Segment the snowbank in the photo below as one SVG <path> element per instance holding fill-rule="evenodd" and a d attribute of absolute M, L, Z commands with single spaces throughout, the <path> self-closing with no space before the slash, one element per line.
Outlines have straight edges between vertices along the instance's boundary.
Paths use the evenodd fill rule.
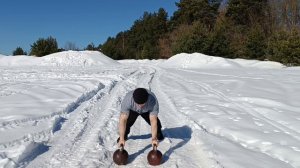
<path fill-rule="evenodd" d="M 29 56 L 2 56 L 4 57 L 0 57 L 0 66 L 27 66 L 40 65 L 41 58 Z"/>
<path fill-rule="evenodd" d="M 290 70 L 300 70 L 300 66 L 297 66 L 293 67 L 288 67 L 285 69 Z"/>
<path fill-rule="evenodd" d="M 64 52 L 56 53 L 43 57 L 43 61 L 42 64 L 44 65 L 48 65 L 67 66 L 78 66 L 105 65 L 115 65 L 119 64 L 118 62 L 110 58 L 102 53 L 95 51 L 66 51 Z"/>
<path fill-rule="evenodd" d="M 269 61 L 263 61 L 253 60 L 237 59 L 232 59 L 233 62 L 235 62 L 243 67 L 248 67 L 263 68 L 267 68 L 274 69 L 272 68 L 279 69 L 284 68 L 286 67 L 282 64 L 277 62 Z"/>
<path fill-rule="evenodd" d="M 8 56 L 0 57 L 0 66 L 82 66 L 103 65 L 116 65 L 120 64 L 116 61 L 97 51 L 63 51 L 65 52 L 61 52 L 48 55 L 43 57 L 23 56 Z"/>
<path fill-rule="evenodd" d="M 214 68 L 238 68 L 243 67 L 268 68 L 277 68 L 279 69 L 285 67 L 285 66 L 279 63 L 270 61 L 245 60 L 243 59 L 227 59 L 220 57 L 209 56 L 204 54 L 198 53 L 189 54 L 185 53 L 181 53 L 173 56 L 166 61 L 160 64 L 160 66 L 170 68 L 185 68 L 190 69 L 209 68 L 207 69 Z"/>

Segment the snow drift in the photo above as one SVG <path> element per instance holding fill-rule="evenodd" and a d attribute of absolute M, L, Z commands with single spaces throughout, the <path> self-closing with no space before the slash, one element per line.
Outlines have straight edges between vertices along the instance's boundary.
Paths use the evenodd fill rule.
<path fill-rule="evenodd" d="M 45 65 L 49 65 L 66 66 L 82 66 L 101 65 L 116 65 L 119 63 L 100 52 L 94 51 L 65 51 L 67 52 L 55 53 L 47 56 L 42 59 L 44 59 L 42 63 Z"/>
<path fill-rule="evenodd" d="M 178 68 L 195 69 L 199 69 L 207 68 L 205 69 L 224 68 L 237 68 L 246 67 L 265 68 L 280 68 L 286 67 L 280 63 L 269 61 L 247 60 L 243 59 L 226 59 L 221 57 L 209 56 L 204 54 L 198 53 L 189 54 L 185 53 L 181 53 L 173 56 L 166 61 L 160 64 L 160 66 L 164 67 L 173 68 Z"/>
<path fill-rule="evenodd" d="M 61 52 L 48 55 L 43 57 L 25 56 L 6 56 L 0 57 L 0 66 L 84 66 L 105 65 L 118 65 L 119 63 L 100 52 L 96 51 L 63 51 L 65 52 Z"/>

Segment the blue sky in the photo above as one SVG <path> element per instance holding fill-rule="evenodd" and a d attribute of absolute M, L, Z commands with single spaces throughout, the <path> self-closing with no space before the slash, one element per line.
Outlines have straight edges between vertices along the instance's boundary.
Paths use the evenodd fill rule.
<path fill-rule="evenodd" d="M 54 37 L 57 40 L 59 47 L 64 48 L 67 42 L 71 42 L 81 49 L 85 47 L 92 42 L 96 45 L 104 43 L 109 36 L 115 36 L 118 32 L 130 29 L 133 24 L 133 22 L 141 17 L 145 11 L 153 13 L 153 12 L 157 12 L 160 7 L 164 8 L 170 17 L 177 8 L 174 2 L 179 2 L 179 0 L 46 0 L 1 0 L 0 17 L 0 54 L 9 55 L 19 46 L 29 53 L 30 49 L 30 45 L 31 45 L 40 38 L 46 38 L 50 36 Z"/>

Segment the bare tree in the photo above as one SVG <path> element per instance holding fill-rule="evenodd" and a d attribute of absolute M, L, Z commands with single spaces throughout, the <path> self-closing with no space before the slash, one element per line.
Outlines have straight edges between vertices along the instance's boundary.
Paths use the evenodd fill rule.
<path fill-rule="evenodd" d="M 291 16 L 291 22 L 292 26 L 299 26 L 300 22 L 299 18 L 300 19 L 299 11 L 300 1 L 298 0 L 290 0 L 290 4 Z"/>
<path fill-rule="evenodd" d="M 277 28 L 285 28 L 289 30 L 290 30 L 294 27 L 299 27 L 300 25 L 300 1 L 298 0 L 269 0 L 269 4 L 272 12 L 271 17 L 273 21 L 273 22 Z"/>
<path fill-rule="evenodd" d="M 166 59 L 172 56 L 171 44 L 169 43 L 171 43 L 169 37 L 164 37 L 166 38 L 160 38 L 159 41 L 159 52 L 160 58 Z"/>
<path fill-rule="evenodd" d="M 79 51 L 79 49 L 76 45 L 75 43 L 71 42 L 66 42 L 65 46 L 65 50 L 67 51 L 70 50 Z"/>

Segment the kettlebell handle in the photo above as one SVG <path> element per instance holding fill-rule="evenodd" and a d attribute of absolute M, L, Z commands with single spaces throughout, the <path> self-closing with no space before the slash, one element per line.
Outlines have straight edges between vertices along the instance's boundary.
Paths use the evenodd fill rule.
<path fill-rule="evenodd" d="M 120 149 L 121 153 L 124 149 L 124 144 L 121 144 Z"/>
<path fill-rule="evenodd" d="M 153 150 L 157 151 L 157 145 L 155 143 L 153 146 Z"/>

